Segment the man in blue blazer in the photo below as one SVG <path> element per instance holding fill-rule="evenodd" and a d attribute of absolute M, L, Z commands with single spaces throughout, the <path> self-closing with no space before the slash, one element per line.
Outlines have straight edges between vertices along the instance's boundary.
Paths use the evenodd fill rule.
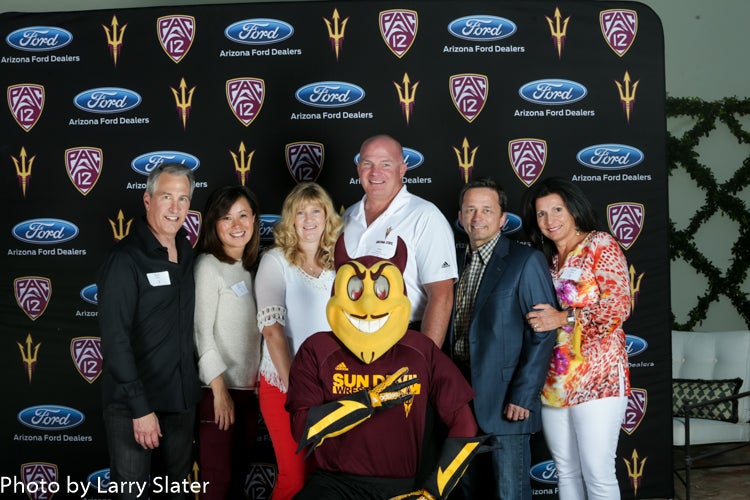
<path fill-rule="evenodd" d="M 468 183 L 462 188 L 459 198 L 459 219 L 470 240 L 464 258 L 459 257 L 460 278 L 457 285 L 454 315 L 450 331 L 451 356 L 477 392 L 473 405 L 480 432 L 493 435 L 486 444 L 494 446 L 491 456 L 496 498 L 530 500 L 530 435 L 541 429 L 541 389 L 546 378 L 556 334 L 555 330 L 537 331 L 526 323 L 525 316 L 535 304 L 558 304 L 554 287 L 543 253 L 510 240 L 500 233 L 506 219 L 507 198 L 504 191 L 492 179 L 482 178 Z M 466 498 L 489 498 L 477 492 L 479 481 L 486 488 L 487 480 L 478 474 L 482 459 L 489 458 L 488 454 L 478 456 L 462 479 L 461 489 Z"/>

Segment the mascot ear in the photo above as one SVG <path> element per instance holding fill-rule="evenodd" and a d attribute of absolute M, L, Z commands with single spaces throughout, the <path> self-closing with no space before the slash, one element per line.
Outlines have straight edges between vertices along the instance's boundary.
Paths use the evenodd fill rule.
<path fill-rule="evenodd" d="M 334 253 L 334 269 L 337 270 L 339 269 L 341 265 L 352 260 L 348 255 L 345 244 L 343 232 L 338 238 L 335 246 Z"/>
<path fill-rule="evenodd" d="M 405 242 L 399 237 L 398 237 L 396 250 L 393 256 L 390 260 L 399 270 L 403 274 L 405 270 L 407 259 L 407 248 Z"/>

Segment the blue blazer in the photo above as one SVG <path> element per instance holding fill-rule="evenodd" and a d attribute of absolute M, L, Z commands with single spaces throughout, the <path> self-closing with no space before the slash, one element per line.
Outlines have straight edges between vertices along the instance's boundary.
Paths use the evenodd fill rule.
<path fill-rule="evenodd" d="M 468 334 L 470 350 L 471 384 L 477 394 L 473 403 L 477 422 L 484 433 L 499 434 L 526 434 L 541 430 L 541 391 L 547 374 L 556 337 L 556 330 L 534 333 L 524 317 L 535 304 L 548 303 L 558 308 L 557 297 L 546 260 L 542 252 L 500 236 L 478 288 Z M 510 403 L 530 410 L 530 418 L 515 422 L 507 420 L 503 413 L 505 406 Z M 454 330 L 450 328 L 450 345 L 454 345 Z M 459 257 L 459 269 L 463 267 L 464 259 Z"/>

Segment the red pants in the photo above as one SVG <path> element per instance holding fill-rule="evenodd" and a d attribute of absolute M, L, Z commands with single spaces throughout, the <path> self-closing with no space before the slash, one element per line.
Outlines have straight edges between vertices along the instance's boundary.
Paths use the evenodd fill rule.
<path fill-rule="evenodd" d="M 255 443 L 258 417 L 258 402 L 254 391 L 229 389 L 234 404 L 235 414 L 235 423 L 227 430 L 220 430 L 214 419 L 213 405 L 214 401 L 213 394 L 210 388 L 202 388 L 203 396 L 198 407 L 198 444 L 200 475 L 200 481 L 209 481 L 205 492 L 200 495 L 201 500 L 225 500 L 229 498 L 245 498 L 244 483 L 252 458 L 252 451 Z"/>
<path fill-rule="evenodd" d="M 312 456 L 305 462 L 304 458 L 304 450 L 297 455 L 296 451 L 298 444 L 292 436 L 290 424 L 290 417 L 284 406 L 286 399 L 286 394 L 281 392 L 278 388 L 268 383 L 262 376 L 259 388 L 259 401 L 262 414 L 272 442 L 278 468 L 278 473 L 271 500 L 289 500 L 301 489 L 310 473 L 315 467 L 314 460 Z"/>

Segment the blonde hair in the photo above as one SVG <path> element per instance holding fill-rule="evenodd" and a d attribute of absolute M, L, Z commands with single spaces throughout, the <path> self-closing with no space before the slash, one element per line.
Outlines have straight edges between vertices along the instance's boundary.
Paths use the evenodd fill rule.
<path fill-rule="evenodd" d="M 331 198 L 321 186 L 313 182 L 305 182 L 299 184 L 289 193 L 284 201 L 281 212 L 281 219 L 273 228 L 275 245 L 282 250 L 287 261 L 301 268 L 304 262 L 304 257 L 298 245 L 298 239 L 294 224 L 297 210 L 305 203 L 313 203 L 321 206 L 325 213 L 325 225 L 316 256 L 317 262 L 325 269 L 334 269 L 334 248 L 343 225 L 342 217 L 336 212 Z"/>

